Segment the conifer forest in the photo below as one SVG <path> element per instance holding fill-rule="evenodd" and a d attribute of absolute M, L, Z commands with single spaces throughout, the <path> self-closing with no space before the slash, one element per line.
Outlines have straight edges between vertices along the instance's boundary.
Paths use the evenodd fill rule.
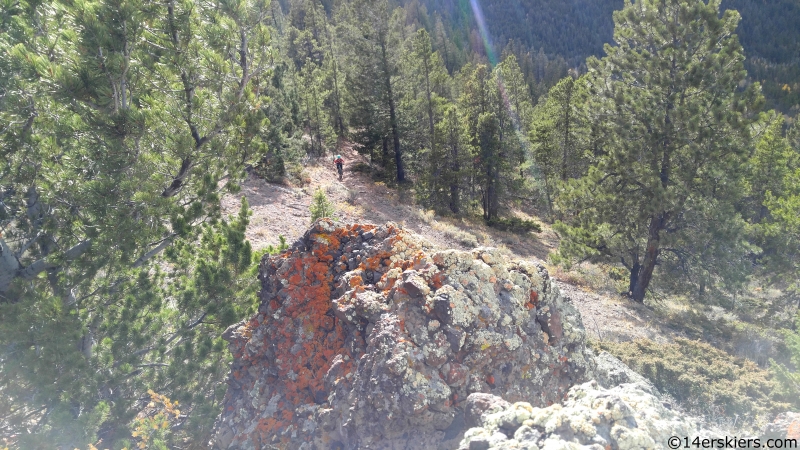
<path fill-rule="evenodd" d="M 615 355 L 682 403 L 713 389 L 714 373 L 699 384 L 671 384 L 647 368 L 649 357 L 668 363 L 681 344 L 703 346 L 692 358 L 718 358 L 738 367 L 753 363 L 751 387 L 731 387 L 739 402 L 753 401 L 751 423 L 772 421 L 779 403 L 785 412 L 800 409 L 800 4 L 791 0 L 0 0 L 0 449 L 207 449 L 222 410 L 233 356 L 222 333 L 259 312 L 261 258 L 283 255 L 303 232 L 267 237 L 273 245 L 254 245 L 249 237 L 257 223 L 279 223 L 295 211 L 256 218 L 243 186 L 249 179 L 307 196 L 313 221 L 359 205 L 326 198 L 336 186 L 353 196 L 386 190 L 429 222 L 469 231 L 475 246 L 494 244 L 481 235 L 502 236 L 505 252 L 521 254 L 515 245 L 551 237 L 556 243 L 544 259 L 551 276 L 675 325 L 661 342 L 614 338 L 584 313 L 584 327 L 599 336 L 594 345 Z M 734 421 L 724 408 L 697 410 L 693 414 Z M 333 156 L 345 154 L 344 181 L 337 181 Z M 320 172 L 330 180 L 313 190 L 310 174 Z M 223 208 L 224 199 L 236 199 L 235 213 Z M 357 175 L 374 187 L 353 188 Z"/>

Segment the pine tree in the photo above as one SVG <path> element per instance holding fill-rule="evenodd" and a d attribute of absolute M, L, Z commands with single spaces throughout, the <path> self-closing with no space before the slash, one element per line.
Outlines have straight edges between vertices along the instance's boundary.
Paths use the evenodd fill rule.
<path fill-rule="evenodd" d="M 800 372 L 791 370 L 771 360 L 772 369 L 775 373 L 785 392 L 787 398 L 795 399 L 796 403 L 800 397 Z M 800 313 L 798 313 L 795 320 L 794 331 L 784 330 L 784 338 L 790 355 L 791 361 L 795 368 L 800 367 Z"/>
<path fill-rule="evenodd" d="M 478 139 L 479 159 L 477 179 L 482 193 L 481 201 L 484 219 L 488 222 L 498 219 L 499 214 L 500 198 L 503 194 L 503 188 L 500 182 L 500 171 L 504 163 L 503 154 L 503 143 L 500 137 L 502 133 L 501 124 L 497 117 L 490 112 L 483 112 L 478 117 L 477 135 Z"/>
<path fill-rule="evenodd" d="M 435 16 L 434 41 L 435 50 L 440 54 L 447 71 L 452 74 L 460 64 L 457 63 L 456 49 L 451 41 L 448 37 L 444 24 L 440 15 L 437 13 Z"/>
<path fill-rule="evenodd" d="M 786 136 L 782 135 L 783 117 L 772 112 L 762 119 L 762 131 L 748 164 L 747 195 L 744 199 L 744 210 L 752 224 L 753 239 L 763 251 L 755 258 L 760 264 L 761 270 L 768 280 L 783 283 L 787 280 L 796 280 L 800 266 L 797 259 L 800 254 L 800 175 L 800 150 L 796 138 L 797 124 L 787 130 Z M 797 282 L 793 281 L 789 285 L 789 291 L 797 291 L 800 287 Z"/>
<path fill-rule="evenodd" d="M 309 155 L 323 156 L 325 148 L 333 146 L 336 140 L 335 127 L 339 127 L 339 133 L 344 132 L 341 120 L 338 67 L 328 26 L 328 21 L 323 8 L 317 0 L 299 0 L 292 3 L 290 11 L 290 25 L 287 37 L 287 55 L 292 61 L 298 86 L 297 86 L 303 111 L 304 126 L 310 139 Z"/>
<path fill-rule="evenodd" d="M 768 218 L 768 208 L 765 203 L 768 192 L 774 199 L 784 197 L 791 189 L 787 182 L 787 177 L 792 171 L 800 166 L 800 155 L 791 148 L 788 141 L 783 135 L 784 118 L 772 110 L 769 114 L 763 114 L 761 121 L 756 126 L 760 135 L 757 139 L 754 151 L 748 162 L 746 180 L 747 184 L 745 201 L 748 205 L 745 212 L 748 218 L 755 223 L 760 223 Z"/>
<path fill-rule="evenodd" d="M 425 205 L 440 211 L 447 208 L 448 204 L 444 190 L 448 187 L 442 183 L 448 169 L 447 156 L 442 146 L 442 139 L 439 135 L 444 112 L 450 96 L 450 78 L 438 53 L 433 51 L 429 35 L 424 29 L 419 29 L 409 43 L 408 50 L 404 56 L 403 73 L 403 99 L 399 108 L 404 118 L 403 125 L 405 136 L 403 142 L 412 163 L 409 167 L 416 178 L 418 196 Z"/>
<path fill-rule="evenodd" d="M 607 118 L 603 126 L 608 135 L 603 154 L 584 179 L 575 182 L 559 199 L 561 210 L 569 216 L 556 228 L 565 240 L 560 251 L 563 256 L 602 256 L 622 263 L 630 271 L 629 290 L 633 299 L 642 302 L 658 265 L 663 273 L 688 273 L 688 267 L 697 266 L 729 282 L 741 281 L 747 266 L 744 256 L 752 250 L 744 240 L 744 222 L 731 205 L 740 193 L 741 166 L 747 147 L 747 118 L 758 105 L 754 88 L 744 93 L 737 88 L 744 81 L 743 54 L 734 31 L 740 17 L 734 10 L 719 15 L 719 1 L 713 0 L 707 4 L 698 0 L 647 0 L 626 5 L 624 9 L 614 14 L 616 47 L 606 45 L 607 58 L 589 60 L 589 88 L 596 96 L 590 108 L 600 111 Z M 700 249 L 710 253 L 699 259 Z"/>
<path fill-rule="evenodd" d="M 473 151 L 469 143 L 469 138 L 464 127 L 463 119 L 455 105 L 448 105 L 443 114 L 443 120 L 439 122 L 437 135 L 439 142 L 436 148 L 441 150 L 431 160 L 431 166 L 438 170 L 432 174 L 440 179 L 439 184 L 443 189 L 439 198 L 435 198 L 433 202 L 434 206 L 440 202 L 448 207 L 452 213 L 458 214 L 462 212 L 463 206 L 463 194 L 467 187 L 469 169 Z"/>
<path fill-rule="evenodd" d="M 2 224 L 0 278 L 0 348 L 17 350 L 0 358 L 0 389 L 14 404 L 0 413 L 3 434 L 19 435 L 20 448 L 84 447 L 101 437 L 109 447 L 127 436 L 127 425 L 144 405 L 148 388 L 185 402 L 182 429 L 200 439 L 209 432 L 219 394 L 217 382 L 224 348 L 217 337 L 224 327 L 250 311 L 254 299 L 248 293 L 237 299 L 241 279 L 252 284 L 252 254 L 242 242 L 243 225 L 230 226 L 220 219 L 219 195 L 236 190 L 245 165 L 259 159 L 266 149 L 260 130 L 265 120 L 259 86 L 269 82 L 268 3 L 254 0 L 197 4 L 182 2 L 155 3 L 88 0 L 55 5 L 47 2 L 24 3 L 12 11 L 1 38 L 0 66 L 3 71 L 2 90 L 7 95 L 0 110 L 2 150 Z M 224 304 L 214 295 L 186 302 L 186 309 L 176 311 L 165 288 L 164 249 L 195 242 L 207 222 L 216 237 L 199 245 L 223 259 L 203 258 L 206 269 L 191 273 L 229 281 Z"/>
<path fill-rule="evenodd" d="M 398 73 L 398 52 L 401 38 L 392 27 L 392 16 L 388 1 L 384 0 L 378 2 L 361 1 L 340 5 L 337 17 L 341 43 L 347 52 L 348 69 L 346 80 L 351 96 L 349 103 L 350 124 L 356 131 L 355 138 L 371 155 L 375 146 L 381 144 L 381 161 L 385 168 L 391 164 L 396 172 L 396 181 L 405 182 L 406 174 L 401 138 L 400 121 L 397 104 L 399 96 L 396 85 Z"/>
<path fill-rule="evenodd" d="M 503 61 L 494 68 L 496 76 L 505 101 L 505 107 L 509 112 L 515 127 L 523 137 L 528 131 L 532 116 L 532 100 L 528 91 L 525 79 L 516 57 L 514 53 L 510 53 Z"/>
<path fill-rule="evenodd" d="M 573 178 L 584 176 L 588 164 L 589 138 L 590 133 L 586 108 L 588 97 L 585 78 L 576 79 L 568 77 L 563 79 L 549 91 L 548 95 L 534 108 L 530 134 L 533 159 L 542 179 L 548 210 L 552 214 L 553 202 L 557 192 L 557 185 Z"/>
<path fill-rule="evenodd" d="M 454 85 L 459 87 L 458 107 L 469 151 L 469 166 L 464 169 L 467 174 L 467 182 L 469 198 L 471 207 L 477 207 L 479 203 L 482 172 L 479 157 L 479 136 L 478 132 L 479 116 L 489 111 L 488 85 L 490 73 L 486 65 L 478 65 L 466 64 L 461 70 L 454 81 Z"/>
<path fill-rule="evenodd" d="M 474 149 L 474 158 L 471 170 L 470 180 L 476 192 L 471 193 L 474 198 L 479 197 L 484 219 L 490 224 L 499 219 L 501 205 L 506 204 L 512 196 L 518 193 L 524 181 L 524 171 L 520 171 L 520 167 L 526 163 L 525 154 L 524 134 L 521 129 L 516 108 L 512 103 L 517 102 L 523 111 L 530 106 L 524 98 L 516 99 L 507 94 L 504 74 L 517 73 L 512 67 L 501 64 L 491 73 L 486 65 L 465 66 L 459 78 L 462 84 L 458 107 L 463 113 L 464 126 L 470 146 Z M 525 95 L 523 88 L 518 93 Z"/>
<path fill-rule="evenodd" d="M 311 219 L 312 223 L 321 218 L 330 218 L 335 211 L 334 209 L 334 205 L 330 202 L 325 193 L 320 187 L 315 192 L 313 198 L 311 206 L 310 204 Z"/>

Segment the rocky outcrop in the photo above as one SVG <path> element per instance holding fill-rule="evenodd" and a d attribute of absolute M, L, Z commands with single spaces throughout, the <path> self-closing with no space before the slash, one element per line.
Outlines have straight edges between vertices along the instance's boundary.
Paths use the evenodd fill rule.
<path fill-rule="evenodd" d="M 709 430 L 699 430 L 697 421 L 672 411 L 663 405 L 656 392 L 650 390 L 647 384 L 627 383 L 608 389 L 601 387 L 595 380 L 572 388 L 563 404 L 557 404 L 544 408 L 537 408 L 526 402 L 519 402 L 481 416 L 480 425 L 467 431 L 459 450 L 504 450 L 519 449 L 540 450 L 587 449 L 668 449 L 668 439 L 672 436 L 714 438 L 720 437 L 714 432 Z"/>
<path fill-rule="evenodd" d="M 594 363 L 584 344 L 584 330 L 577 310 L 557 292 L 544 267 L 524 262 L 511 262 L 495 250 L 481 247 L 470 252 L 432 249 L 425 241 L 390 224 L 379 227 L 364 225 L 338 227 L 328 220 L 319 221 L 285 254 L 263 258 L 260 268 L 261 302 L 257 315 L 228 329 L 224 335 L 234 356 L 228 383 L 228 388 L 212 445 L 217 448 L 456 448 L 469 427 L 488 411 L 507 409 L 510 402 L 526 401 L 541 408 L 562 400 L 571 386 L 588 380 Z M 482 399 L 474 393 L 492 394 L 506 400 Z"/>
<path fill-rule="evenodd" d="M 594 373 L 595 379 L 601 387 L 610 388 L 627 383 L 635 383 L 643 385 L 647 391 L 660 395 L 653 384 L 643 376 L 629 368 L 626 364 L 606 351 L 601 351 L 594 359 L 596 366 Z"/>
<path fill-rule="evenodd" d="M 771 438 L 783 438 L 800 440 L 800 413 L 794 412 L 785 412 L 780 414 L 770 423 L 766 425 L 761 436 L 765 440 Z"/>

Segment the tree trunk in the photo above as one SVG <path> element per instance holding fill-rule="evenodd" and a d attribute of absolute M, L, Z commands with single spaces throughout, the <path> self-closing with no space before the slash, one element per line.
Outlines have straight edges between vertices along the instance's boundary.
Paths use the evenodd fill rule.
<path fill-rule="evenodd" d="M 566 98 L 564 131 L 561 176 L 562 181 L 566 181 L 568 177 L 568 173 L 567 169 L 568 163 L 569 149 L 570 117 L 572 89 L 574 84 L 570 82 Z"/>
<path fill-rule="evenodd" d="M 458 176 L 460 170 L 458 145 L 453 145 L 451 148 L 452 164 L 451 168 L 453 173 L 450 183 L 450 208 L 453 213 L 458 214 L 460 211 L 459 203 L 460 203 L 459 195 Z"/>
<path fill-rule="evenodd" d="M 497 181 L 495 168 L 493 164 L 489 164 L 487 168 L 487 186 L 484 203 L 484 218 L 488 221 L 497 217 L 497 189 L 496 185 Z"/>
<path fill-rule="evenodd" d="M 426 88 L 427 110 L 429 122 L 430 142 L 430 148 L 432 152 L 435 144 L 435 132 L 434 119 L 432 99 L 432 95 L 430 85 L 429 74 L 430 70 L 429 65 L 429 61 L 426 59 L 424 62 Z"/>
<path fill-rule="evenodd" d="M 660 231 L 663 230 L 667 219 L 667 213 L 662 212 L 656 216 L 651 217 L 648 232 L 648 239 L 644 257 L 636 282 L 631 292 L 631 297 L 638 302 L 643 302 L 646 291 L 652 278 L 652 276 L 658 257 L 660 241 Z"/>
<path fill-rule="evenodd" d="M 385 135 L 382 139 L 382 153 L 381 164 L 383 168 L 386 168 L 389 160 L 388 144 L 388 140 L 386 136 Z"/>
<path fill-rule="evenodd" d="M 389 96 L 390 116 L 395 160 L 397 173 L 397 181 L 401 182 L 405 181 L 405 173 L 402 160 L 402 155 L 400 146 L 398 126 L 396 117 L 394 100 L 390 84 L 387 78 L 387 83 Z"/>
<path fill-rule="evenodd" d="M 636 302 L 643 302 L 646 291 L 651 280 L 658 256 L 660 241 L 660 232 L 665 228 L 670 213 L 662 211 L 661 213 L 651 216 L 648 232 L 648 239 L 641 270 L 631 295 Z M 671 112 L 673 108 L 673 101 L 668 101 L 665 108 L 664 121 L 667 132 L 662 143 L 662 152 L 659 176 L 662 188 L 666 193 L 669 184 L 671 168 L 671 145 L 672 127 Z M 674 60 L 671 75 L 676 70 Z"/>
<path fill-rule="evenodd" d="M 389 64 L 385 42 L 381 41 L 382 62 L 384 66 L 384 82 L 387 95 L 390 117 L 390 127 L 391 125 L 394 152 L 397 174 L 397 181 L 401 182 L 405 181 L 405 174 L 402 161 L 402 155 L 400 146 L 398 126 L 397 122 L 394 97 L 391 85 L 391 74 L 389 70 Z"/>
<path fill-rule="evenodd" d="M 344 137 L 345 133 L 341 112 L 341 102 L 338 84 L 338 77 L 337 62 L 332 43 L 332 38 L 328 27 L 328 23 L 324 22 L 329 52 L 331 60 L 333 75 L 334 101 L 335 123 L 339 136 Z"/>
<path fill-rule="evenodd" d="M 492 174 L 492 181 L 490 186 L 489 207 L 489 220 L 495 219 L 498 217 L 499 207 L 498 190 L 497 186 L 499 181 L 499 175 L 497 167 L 493 167 Z"/>
<path fill-rule="evenodd" d="M 457 184 L 450 184 L 450 209 L 454 214 L 458 214 L 460 212 L 459 203 L 459 192 Z"/>
<path fill-rule="evenodd" d="M 628 295 L 631 296 L 637 284 L 638 279 L 641 268 L 641 266 L 638 260 L 638 256 L 635 256 L 633 260 L 634 261 L 633 265 L 630 269 L 629 286 Z"/>
<path fill-rule="evenodd" d="M 553 213 L 553 204 L 552 199 L 550 193 L 550 187 L 548 184 L 548 178 L 545 172 L 543 170 L 542 176 L 545 187 L 545 192 L 548 210 L 548 215 L 552 221 Z"/>
<path fill-rule="evenodd" d="M 4 239 L 0 238 L 0 294 L 5 293 L 16 276 L 20 266 L 18 259 L 14 255 L 12 251 L 6 243 Z"/>

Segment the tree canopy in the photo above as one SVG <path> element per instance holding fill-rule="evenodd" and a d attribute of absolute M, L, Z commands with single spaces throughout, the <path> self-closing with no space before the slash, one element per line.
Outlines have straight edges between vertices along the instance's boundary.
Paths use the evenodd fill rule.
<path fill-rule="evenodd" d="M 756 88 L 741 92 L 738 88 L 745 78 L 743 53 L 735 32 L 740 15 L 730 9 L 720 16 L 719 1 L 647 0 L 628 4 L 614 15 L 616 47 L 606 46 L 607 57 L 589 60 L 588 88 L 595 94 L 590 108 L 599 112 L 607 139 L 598 160 L 589 169 L 587 176 L 573 182 L 559 202 L 568 218 L 557 226 L 566 239 L 562 255 L 604 255 L 623 264 L 630 271 L 630 296 L 641 302 L 659 264 L 665 272 L 674 269 L 687 273 L 690 266 L 739 280 L 749 248 L 744 242 L 744 220 L 732 205 L 739 194 L 743 166 L 747 153 L 748 124 L 760 104 Z"/>

